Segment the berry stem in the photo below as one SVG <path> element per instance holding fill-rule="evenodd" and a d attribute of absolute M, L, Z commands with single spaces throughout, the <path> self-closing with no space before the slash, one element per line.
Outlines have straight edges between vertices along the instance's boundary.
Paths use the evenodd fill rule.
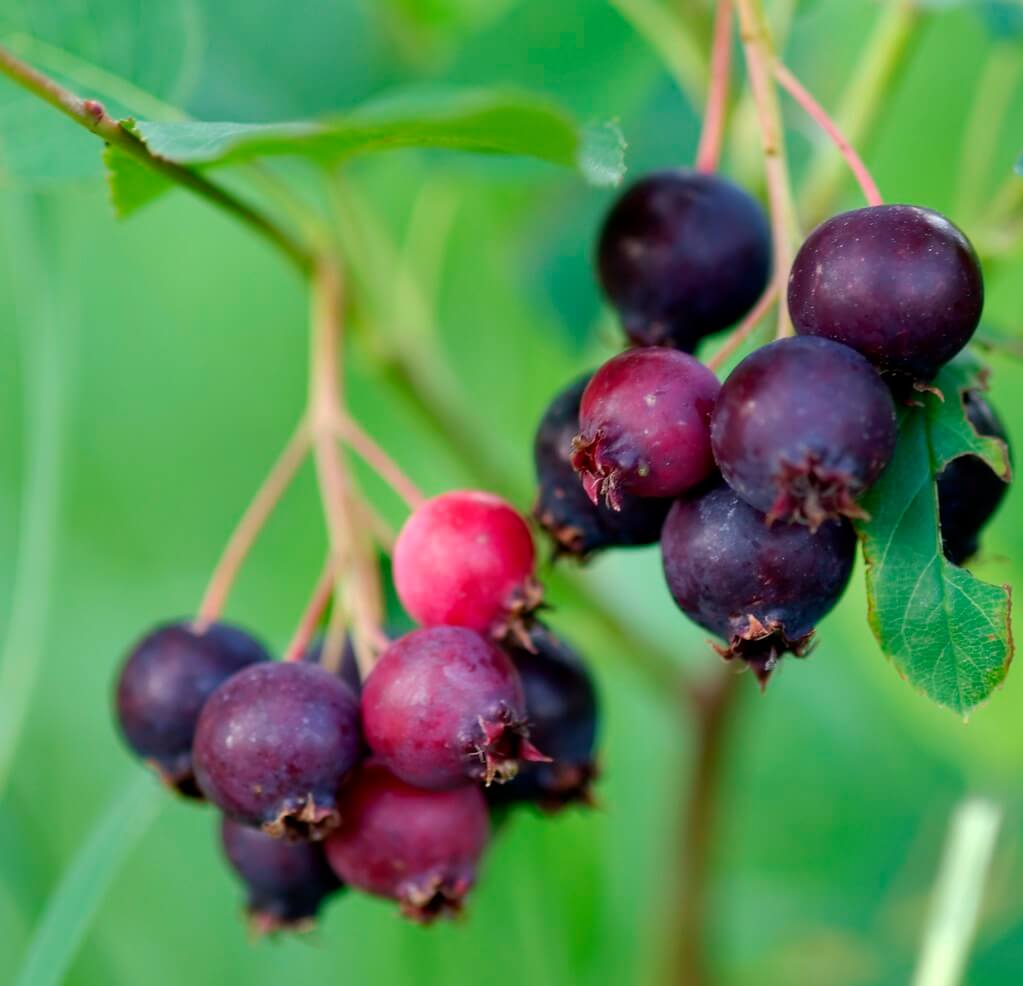
<path fill-rule="evenodd" d="M 876 183 L 861 158 L 842 133 L 838 126 L 811 94 L 781 62 L 776 59 L 773 62 L 773 72 L 777 81 L 824 131 L 833 142 L 846 162 L 860 186 L 869 206 L 883 205 L 883 199 Z"/>
<path fill-rule="evenodd" d="M 355 451 L 405 502 L 411 510 L 415 510 L 425 499 L 423 495 L 395 462 L 349 414 L 343 414 L 339 423 L 340 438 Z"/>
<path fill-rule="evenodd" d="M 779 105 L 771 73 L 772 50 L 770 36 L 761 0 L 736 0 L 745 57 L 760 130 L 774 246 L 774 277 L 778 291 L 779 313 L 777 334 L 780 339 L 793 333 L 785 299 L 785 286 L 791 264 L 793 244 L 798 228 L 788 173 Z"/>
<path fill-rule="evenodd" d="M 297 662 L 301 660 L 315 634 L 317 628 L 334 592 L 336 581 L 332 565 L 329 559 L 325 564 L 308 603 L 301 617 L 295 632 L 282 657 L 285 662 Z"/>
<path fill-rule="evenodd" d="M 234 530 L 210 578 L 195 620 L 197 630 L 203 630 L 220 617 L 226 604 L 230 591 L 244 562 L 271 513 L 290 485 L 310 450 L 311 438 L 307 421 L 303 418 L 279 456 Z"/>
<path fill-rule="evenodd" d="M 694 168 L 701 172 L 711 173 L 717 170 L 722 150 L 731 65 L 731 32 L 733 12 L 733 0 L 718 0 L 714 22 L 709 84 L 705 106 L 704 118 Z"/>
<path fill-rule="evenodd" d="M 732 331 L 720 348 L 705 364 L 712 370 L 717 371 L 739 346 L 751 335 L 776 299 L 778 291 L 778 285 L 775 280 L 766 289 L 754 307 L 736 329 Z"/>

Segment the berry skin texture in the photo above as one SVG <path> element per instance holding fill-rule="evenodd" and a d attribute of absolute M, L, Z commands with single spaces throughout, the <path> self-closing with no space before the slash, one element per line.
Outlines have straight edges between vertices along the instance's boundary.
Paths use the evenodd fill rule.
<path fill-rule="evenodd" d="M 320 839 L 338 823 L 336 796 L 343 780 L 361 757 L 357 699 L 340 679 L 315 665 L 272 662 L 246 669 L 221 685 L 207 701 L 199 720 L 193 753 L 197 780 L 205 796 L 232 819 L 263 830 L 274 837 L 293 839 Z"/>
<path fill-rule="evenodd" d="M 852 349 L 825 339 L 795 337 L 780 340 L 756 350 L 735 368 L 724 383 L 712 418 L 711 431 L 714 453 L 722 475 L 743 500 L 768 515 L 768 522 L 783 520 L 804 523 L 815 529 L 834 516 L 864 517 L 856 499 L 878 479 L 894 453 L 897 431 L 894 403 L 887 387 L 867 361 Z"/>
<path fill-rule="evenodd" d="M 117 681 L 115 701 L 117 717 L 123 735 L 133 751 L 152 765 L 165 783 L 187 796 L 200 798 L 192 767 L 192 746 L 197 723 L 203 706 L 210 694 L 225 680 L 248 665 L 269 660 L 269 655 L 262 645 L 242 630 L 222 624 L 213 624 L 200 634 L 186 621 L 159 626 L 137 643 L 125 661 Z"/>
<path fill-rule="evenodd" d="M 796 255 L 789 280 L 788 303 L 797 334 L 826 337 L 855 348 L 881 370 L 914 381 L 926 381 L 967 344 L 979 322 L 984 300 L 983 279 L 978 259 L 966 236 L 944 216 L 931 210 L 909 205 L 882 205 L 847 212 L 828 219 L 812 232 Z"/>
<path fill-rule="evenodd" d="M 535 554 L 532 537 L 524 520 L 507 502 L 493 495 L 476 491 L 450 491 L 425 502 L 408 518 L 396 541 L 393 557 L 393 573 L 397 595 L 410 616 L 422 626 L 459 626 L 499 636 L 513 628 L 540 603 L 539 584 L 534 580 Z"/>
<path fill-rule="evenodd" d="M 341 882 L 328 864 L 322 843 L 288 842 L 222 817 L 220 828 L 222 850 L 227 860 L 247 889 L 247 912 L 251 929 L 258 935 L 287 931 L 299 932 L 311 930 L 323 902 L 342 887 Z"/>
<path fill-rule="evenodd" d="M 996 511 L 1008 489 L 1008 484 L 978 456 L 968 455 L 953 459 L 936 478 L 941 531 L 944 554 L 953 564 L 962 566 L 978 551 L 980 532 Z M 978 434 L 999 439 L 1007 443 L 1008 437 L 1003 425 L 990 404 L 979 391 L 973 390 L 963 394 L 967 417 Z"/>
<path fill-rule="evenodd" d="M 489 822 L 485 800 L 479 788 L 469 786 L 447 791 L 426 791 L 404 783 L 378 763 L 370 761 L 363 765 L 341 794 L 342 825 L 325 843 L 329 863 L 344 882 L 365 892 L 399 902 L 403 915 L 415 921 L 427 924 L 439 916 L 459 913 L 465 896 L 475 883 L 478 863 L 489 840 Z"/>
<path fill-rule="evenodd" d="M 636 182 L 618 199 L 605 220 L 598 244 L 597 265 L 601 285 L 610 303 L 620 312 L 626 333 L 635 344 L 668 346 L 691 353 L 703 337 L 732 325 L 746 315 L 766 288 L 771 270 L 771 240 L 768 220 L 761 205 L 737 185 L 717 175 L 679 170 L 656 172 Z"/>
<path fill-rule="evenodd" d="M 486 794 L 490 804 L 533 803 L 546 812 L 555 812 L 573 803 L 592 804 L 591 785 L 598 773 L 595 758 L 598 710 L 595 688 L 584 663 L 577 653 L 542 625 L 536 625 L 529 634 L 533 651 L 520 647 L 509 647 L 509 651 L 522 680 L 532 741 L 551 758 L 551 763 L 525 763 L 515 778 L 505 784 L 488 788 Z"/>
<path fill-rule="evenodd" d="M 659 539 L 661 527 L 672 501 L 668 499 L 641 498 L 625 493 L 621 494 L 621 509 L 616 512 L 600 502 L 594 504 L 584 490 L 571 463 L 571 442 L 579 430 L 579 408 L 582 395 L 591 375 L 584 375 L 560 392 L 549 405 L 538 427 L 534 442 L 534 459 L 539 488 L 534 515 L 553 541 L 557 556 L 567 555 L 582 559 L 602 548 L 649 545 Z"/>
<path fill-rule="evenodd" d="M 709 419 L 721 385 L 711 371 L 690 355 L 662 347 L 630 350 L 612 358 L 596 371 L 584 391 L 580 406 L 580 432 L 573 441 L 572 464 L 582 478 L 584 489 L 595 504 L 602 495 L 612 509 L 621 510 L 625 491 L 641 497 L 673 497 L 703 482 L 715 471 L 710 442 Z"/>
<path fill-rule="evenodd" d="M 813 533 L 804 525 L 777 523 L 768 528 L 763 515 L 740 499 L 730 487 L 721 483 L 697 495 L 677 501 L 670 512 L 662 534 L 662 557 L 667 585 L 679 609 L 691 619 L 727 643 L 720 651 L 727 660 L 737 657 L 748 663 L 764 685 L 783 653 L 804 656 L 813 636 L 815 624 L 834 607 L 847 585 L 854 560 L 856 537 L 848 520 L 829 521 Z"/>
<path fill-rule="evenodd" d="M 403 781 L 423 788 L 444 789 L 479 781 L 506 781 L 516 774 L 520 760 L 545 759 L 529 742 L 522 685 L 513 663 L 503 651 L 473 631 L 457 627 L 438 627 L 414 631 L 397 640 L 384 652 L 365 683 L 361 705 L 365 739 L 378 760 Z"/>

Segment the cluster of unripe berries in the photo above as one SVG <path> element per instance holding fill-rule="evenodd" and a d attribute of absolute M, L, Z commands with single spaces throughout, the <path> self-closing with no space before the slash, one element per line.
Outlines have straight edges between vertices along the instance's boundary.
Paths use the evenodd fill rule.
<path fill-rule="evenodd" d="M 851 575 L 856 538 L 850 519 L 866 517 L 858 501 L 882 474 L 894 454 L 897 438 L 896 403 L 909 402 L 970 339 L 982 314 L 983 282 L 978 261 L 966 237 L 940 213 L 908 205 L 881 205 L 837 215 L 814 230 L 797 253 L 788 281 L 788 307 L 797 334 L 763 346 L 740 362 L 723 383 L 691 354 L 703 338 L 747 316 L 768 285 L 772 266 L 769 224 L 759 204 L 741 189 L 717 175 L 672 170 L 647 176 L 621 195 L 605 222 L 598 247 L 598 272 L 606 296 L 619 313 L 632 346 L 556 396 L 540 423 L 534 449 L 540 492 L 535 514 L 562 552 L 582 557 L 606 547 L 661 543 L 666 582 L 681 611 L 722 640 L 721 653 L 747 661 L 764 682 L 783 653 L 805 654 L 816 624 L 838 601 Z M 978 533 L 1000 501 L 1006 485 L 982 460 L 965 456 L 950 463 L 937 482 L 944 551 L 952 563 L 961 564 L 976 550 Z M 978 391 L 966 394 L 968 419 L 980 433 L 1006 438 L 996 415 Z"/>
<path fill-rule="evenodd" d="M 129 746 L 183 794 L 207 800 L 220 810 L 224 855 L 248 888 L 248 909 L 254 928 L 267 931 L 310 924 L 324 900 L 344 886 L 397 901 L 404 915 L 421 922 L 459 909 L 491 835 L 491 814 L 512 803 L 531 803 L 549 811 L 587 799 L 595 770 L 596 698 L 590 677 L 580 658 L 531 615 L 539 601 L 532 537 L 523 519 L 503 500 L 481 492 L 452 492 L 427 501 L 410 516 L 395 546 L 394 573 L 399 599 L 420 628 L 391 641 L 363 682 L 349 645 L 336 675 L 319 664 L 321 645 L 310 646 L 299 662 L 275 662 L 251 635 L 219 623 L 201 629 L 182 621 L 149 633 L 130 653 L 118 679 L 116 702 L 119 723 Z"/>

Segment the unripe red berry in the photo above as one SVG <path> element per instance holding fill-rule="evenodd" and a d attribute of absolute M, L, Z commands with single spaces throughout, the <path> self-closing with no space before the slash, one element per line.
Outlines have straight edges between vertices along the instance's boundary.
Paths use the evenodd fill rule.
<path fill-rule="evenodd" d="M 398 597 L 411 617 L 424 626 L 461 626 L 483 633 L 502 633 L 539 604 L 539 588 L 533 577 L 535 553 L 531 534 L 522 517 L 503 499 L 480 491 L 452 491 L 426 501 L 409 516 L 396 541 L 393 559 L 393 574 Z"/>
<path fill-rule="evenodd" d="M 376 757 L 400 779 L 423 788 L 443 789 L 478 781 L 506 780 L 515 775 L 521 759 L 543 759 L 528 741 L 523 691 L 518 673 L 507 654 L 473 631 L 458 627 L 438 627 L 410 632 L 388 647 L 365 682 L 361 705 L 365 739 Z"/>
<path fill-rule="evenodd" d="M 405 916 L 422 923 L 460 910 L 465 896 L 475 883 L 478 864 L 489 838 L 489 821 L 485 802 L 480 789 L 470 786 L 447 791 L 428 791 L 406 784 L 374 761 L 365 763 L 345 787 L 340 802 L 342 823 L 326 842 L 327 857 L 335 872 L 348 884 L 370 894 L 398 901 Z"/>

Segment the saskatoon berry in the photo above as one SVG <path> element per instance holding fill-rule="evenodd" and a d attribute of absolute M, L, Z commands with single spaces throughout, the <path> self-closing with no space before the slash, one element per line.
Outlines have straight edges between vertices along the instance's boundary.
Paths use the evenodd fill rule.
<path fill-rule="evenodd" d="M 572 465 L 581 475 L 584 488 L 594 503 L 602 494 L 613 509 L 622 509 L 624 491 L 643 497 L 668 497 L 677 495 L 707 479 L 714 470 L 708 422 L 720 385 L 709 369 L 687 354 L 660 347 L 630 350 L 609 360 L 594 373 L 582 396 L 580 408 L 580 433 L 573 441 Z"/>
<path fill-rule="evenodd" d="M 271 662 L 244 670 L 221 685 L 208 700 L 199 719 L 194 748 L 195 773 L 202 792 L 228 816 L 244 824 L 261 828 L 274 837 L 320 839 L 338 823 L 336 797 L 342 781 L 359 759 L 361 750 L 357 699 L 340 679 L 319 667 L 307 664 Z"/>
<path fill-rule="evenodd" d="M 796 256 L 789 281 L 788 304 L 798 334 L 823 336 L 853 347 L 884 371 L 916 380 L 926 380 L 966 345 L 976 329 L 983 305 L 983 281 L 979 262 L 969 241 L 948 219 L 933 210 L 907 205 L 881 205 L 840 214 L 824 222 L 812 232 Z"/>
<path fill-rule="evenodd" d="M 547 629 L 537 624 L 530 632 L 531 650 L 512 646 L 509 651 L 522 680 L 532 741 L 551 758 L 553 762 L 524 764 L 515 778 L 505 784 L 486 789 L 490 803 L 531 802 L 548 811 L 555 811 L 574 802 L 591 803 L 590 786 L 597 773 L 594 754 L 597 726 L 597 698 L 591 678 L 581 658 Z"/>
<path fill-rule="evenodd" d="M 541 420 L 534 440 L 534 459 L 540 489 L 533 514 L 555 542 L 557 553 L 583 557 L 599 549 L 616 546 L 647 545 L 659 540 L 661 526 L 671 504 L 671 499 L 653 499 L 621 494 L 621 510 L 615 512 L 602 503 L 593 503 L 581 486 L 571 462 L 571 442 L 579 430 L 579 408 L 581 397 L 590 378 L 587 374 L 556 395 Z"/>
<path fill-rule="evenodd" d="M 413 619 L 424 626 L 462 626 L 484 633 L 492 631 L 499 635 L 516 626 L 520 618 L 539 605 L 539 588 L 533 577 L 535 553 L 531 534 L 523 519 L 506 501 L 487 493 L 475 491 L 451 491 L 427 501 L 410 515 L 397 538 L 393 556 L 393 574 L 398 598 Z"/>
<path fill-rule="evenodd" d="M 628 336 L 635 344 L 671 346 L 691 353 L 702 337 L 729 326 L 746 315 L 767 286 L 771 265 L 770 228 L 762 207 L 741 188 L 720 176 L 680 170 L 652 173 L 629 188 L 612 207 L 600 235 L 597 262 L 600 281 L 609 300 L 620 312 Z"/>
<path fill-rule="evenodd" d="M 814 533 L 804 525 L 780 523 L 768 526 L 763 515 L 740 499 L 731 488 L 722 483 L 675 503 L 666 521 L 661 543 L 665 575 L 669 590 L 682 612 L 727 643 L 721 652 L 728 659 L 738 656 L 749 664 L 764 684 L 783 653 L 805 654 L 818 620 L 830 611 L 843 593 L 853 565 L 856 537 L 848 520 L 826 522 Z"/>
<path fill-rule="evenodd" d="M 897 433 L 894 403 L 886 386 L 868 362 L 854 350 L 825 339 L 793 337 L 767 344 L 743 360 L 724 382 L 712 419 L 711 432 L 715 457 L 725 479 L 747 503 L 768 514 L 768 521 L 791 520 L 816 528 L 826 519 L 838 516 L 864 516 L 855 499 L 878 479 L 893 455 Z"/>
<path fill-rule="evenodd" d="M 125 661 L 116 686 L 116 711 L 123 735 L 133 751 L 153 765 L 165 782 L 188 796 L 201 797 L 192 772 L 192 746 L 197 722 L 205 700 L 225 680 L 247 665 L 268 660 L 269 656 L 261 644 L 240 629 L 216 623 L 199 633 L 187 621 L 160 626 L 139 641 Z"/>
<path fill-rule="evenodd" d="M 937 478 L 937 485 L 941 532 L 945 557 L 954 564 L 961 565 L 977 552 L 979 544 L 979 534 L 999 505 L 1009 485 L 978 456 L 967 455 L 954 459 L 942 471 Z M 1004 427 L 991 406 L 980 392 L 972 389 L 963 395 L 967 416 L 976 431 L 981 435 L 1008 441 Z"/>
<path fill-rule="evenodd" d="M 489 838 L 489 824 L 485 800 L 479 788 L 469 786 L 447 791 L 428 791 L 406 784 L 373 760 L 364 764 L 343 790 L 340 803 L 342 823 L 326 842 L 327 858 L 343 881 L 365 892 L 398 901 L 405 916 L 422 923 L 460 910 L 463 899 L 475 883 L 477 866 Z"/>
<path fill-rule="evenodd" d="M 400 779 L 422 788 L 443 789 L 478 781 L 508 780 L 516 773 L 520 760 L 544 759 L 529 742 L 521 680 L 508 656 L 478 634 L 461 627 L 435 627 L 411 632 L 388 646 L 365 683 L 361 706 L 366 741 L 377 758 Z"/>
<path fill-rule="evenodd" d="M 289 842 L 274 838 L 259 830 L 245 826 L 224 817 L 221 821 L 221 843 L 226 858 L 247 889 L 247 910 L 253 930 L 260 935 L 280 930 L 303 931 L 311 928 L 324 900 L 342 887 L 341 883 L 328 863 L 321 843 Z"/>

